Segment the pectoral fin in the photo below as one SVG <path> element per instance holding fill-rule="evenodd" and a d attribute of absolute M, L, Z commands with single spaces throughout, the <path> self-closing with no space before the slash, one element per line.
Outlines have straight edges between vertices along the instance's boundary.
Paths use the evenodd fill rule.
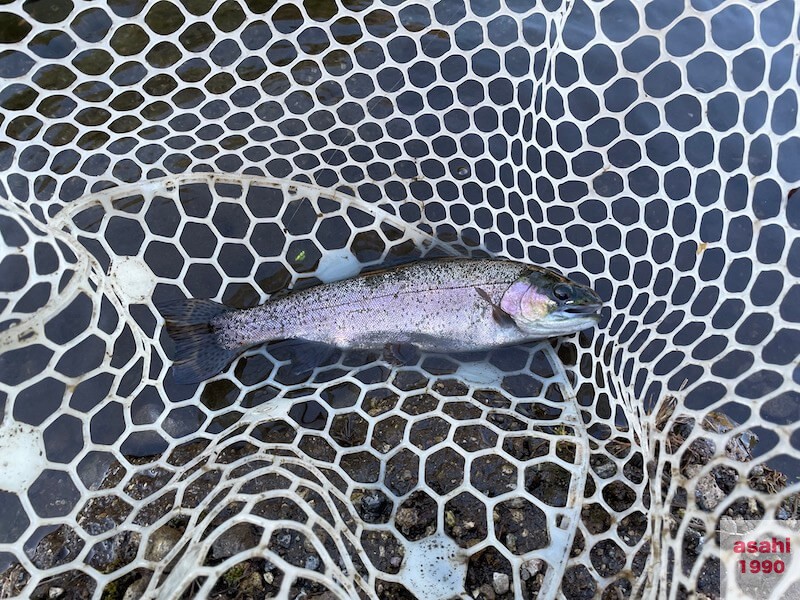
<path fill-rule="evenodd" d="M 419 354 L 415 346 L 411 344 L 401 343 L 391 343 L 384 346 L 383 358 L 395 366 L 410 365 L 415 364 L 419 359 Z"/>
<path fill-rule="evenodd" d="M 514 321 L 501 307 L 494 303 L 489 294 L 481 288 L 476 287 L 475 290 L 481 298 L 491 306 L 493 319 L 500 325 L 504 327 L 510 326 L 514 326 Z"/>

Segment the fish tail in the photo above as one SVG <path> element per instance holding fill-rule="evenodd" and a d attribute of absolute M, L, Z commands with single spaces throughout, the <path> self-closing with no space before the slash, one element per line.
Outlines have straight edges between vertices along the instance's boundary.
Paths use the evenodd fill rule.
<path fill-rule="evenodd" d="M 175 344 L 175 356 L 172 372 L 176 382 L 184 384 L 201 382 L 219 373 L 247 347 L 228 348 L 221 344 L 218 327 L 214 322 L 225 313 L 232 310 L 227 307 L 211 300 L 187 299 L 158 304 L 157 308 L 164 318 L 167 332 Z"/>

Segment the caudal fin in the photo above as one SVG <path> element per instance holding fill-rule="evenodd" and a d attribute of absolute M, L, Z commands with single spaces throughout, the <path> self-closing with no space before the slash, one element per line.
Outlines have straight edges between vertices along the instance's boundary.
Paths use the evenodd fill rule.
<path fill-rule="evenodd" d="M 219 303 L 210 300 L 186 299 L 156 305 L 159 311 L 165 319 L 166 331 L 175 343 L 175 357 L 172 371 L 174 379 L 180 384 L 199 383 L 219 373 L 237 356 L 246 349 L 243 347 L 231 349 L 223 347 L 219 342 L 216 328 L 211 322 L 216 318 L 230 309 Z"/>

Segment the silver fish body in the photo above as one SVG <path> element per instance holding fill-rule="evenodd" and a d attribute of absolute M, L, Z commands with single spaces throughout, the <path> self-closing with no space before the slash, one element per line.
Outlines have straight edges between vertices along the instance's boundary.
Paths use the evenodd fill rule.
<path fill-rule="evenodd" d="M 425 351 L 449 353 L 487 349 L 573 333 L 595 324 L 601 301 L 594 291 L 543 268 L 513 261 L 482 259 L 440 259 L 413 263 L 291 293 L 271 299 L 259 307 L 243 310 L 231 310 L 210 301 L 189 300 L 158 307 L 165 317 L 168 331 L 176 342 L 175 375 L 182 382 L 200 381 L 217 373 L 234 357 L 250 346 L 276 340 L 301 339 L 346 349 L 378 349 L 390 344 L 411 344 Z"/>

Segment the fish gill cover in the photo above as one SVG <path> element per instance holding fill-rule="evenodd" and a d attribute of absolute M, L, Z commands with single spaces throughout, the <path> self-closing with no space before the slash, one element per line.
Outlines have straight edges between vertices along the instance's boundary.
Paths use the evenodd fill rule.
<path fill-rule="evenodd" d="M 800 286 L 797 106 L 798 9 L 791 0 L 734 3 L 715 0 L 413 2 L 349 0 L 187 2 L 118 0 L 90 4 L 41 0 L 0 6 L 0 235 L 0 402 L 0 595 L 38 598 L 235 597 L 400 598 L 664 597 L 719 596 L 716 532 L 726 519 L 797 517 Z M 598 331 L 462 359 L 420 354 L 397 366 L 369 353 L 338 354 L 307 376 L 292 372 L 290 351 L 254 348 L 209 382 L 180 387 L 168 375 L 173 350 L 154 304 L 183 297 L 209 298 L 243 309 L 274 294 L 419 257 L 451 254 L 504 256 L 548 266 L 596 289 L 606 304 Z"/>

